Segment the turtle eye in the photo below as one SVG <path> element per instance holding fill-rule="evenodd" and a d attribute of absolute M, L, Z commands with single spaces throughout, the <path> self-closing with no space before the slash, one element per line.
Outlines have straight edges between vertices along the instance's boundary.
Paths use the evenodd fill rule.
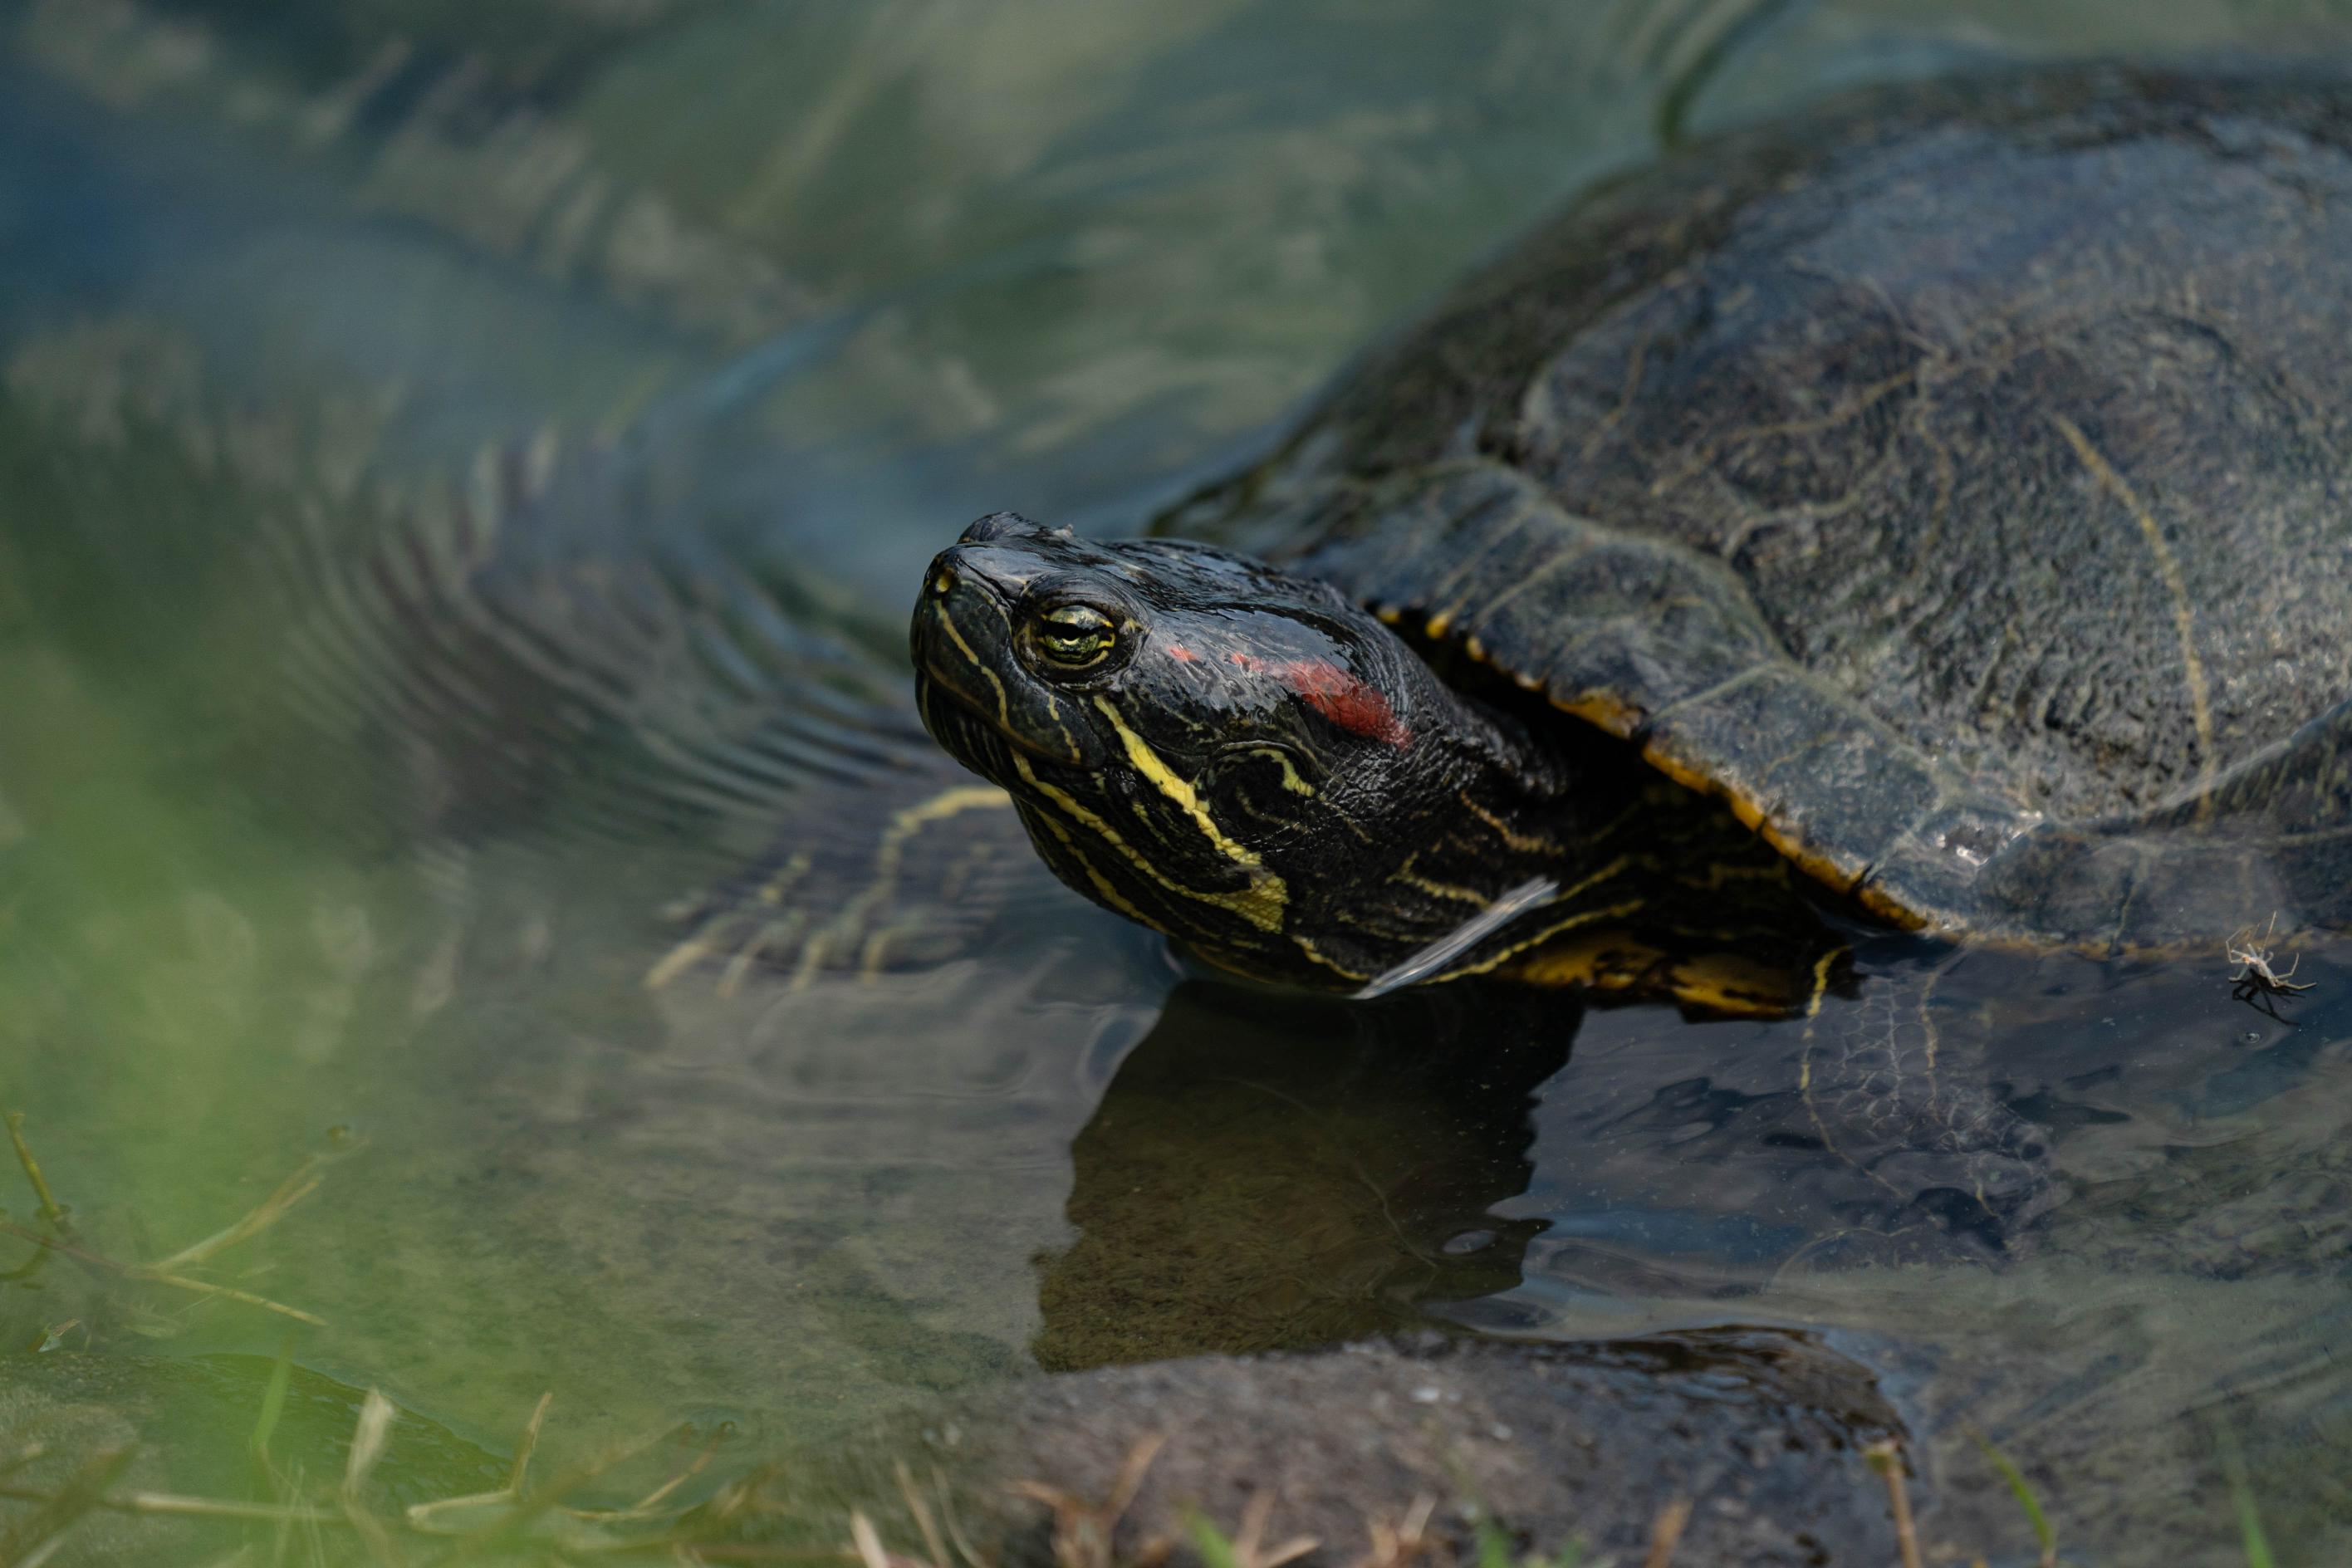
<path fill-rule="evenodd" d="M 1099 662 L 1110 651 L 1116 639 L 1110 617 L 1085 605 L 1066 605 L 1044 612 L 1034 625 L 1033 639 L 1048 660 L 1066 669 L 1083 669 Z"/>

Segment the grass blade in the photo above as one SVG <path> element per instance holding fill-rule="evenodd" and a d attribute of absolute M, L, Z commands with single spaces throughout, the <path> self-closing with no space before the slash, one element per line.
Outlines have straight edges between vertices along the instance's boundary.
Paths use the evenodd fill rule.
<path fill-rule="evenodd" d="M 5 1130 L 18 1161 L 36 1194 L 42 1220 L 65 1234 L 70 1234 L 70 1227 L 66 1225 L 67 1211 L 57 1201 L 21 1130 L 26 1113 L 12 1110 L 5 1115 Z"/>
<path fill-rule="evenodd" d="M 2054 1531 L 2032 1487 L 2017 1466 L 1982 1433 L 1970 1427 L 1968 1434 L 2003 1479 L 2028 1520 L 2040 1550 L 2039 1568 L 2056 1568 L 2058 1549 Z"/>
<path fill-rule="evenodd" d="M 1242 1568 L 1233 1542 L 1205 1515 L 1194 1511 L 1186 1520 L 1187 1533 L 1206 1568 Z"/>
<path fill-rule="evenodd" d="M 2275 1568 L 2275 1562 L 2271 1552 L 2247 1476 L 2242 1457 L 2232 1430 L 2217 1421 L 2213 1429 L 2221 1466 L 2231 1492 L 2248 1568 Z"/>
<path fill-rule="evenodd" d="M 289 1330 L 281 1342 L 281 1348 L 272 1366 L 250 1441 L 251 1450 L 266 1472 L 268 1466 L 268 1447 L 282 1414 L 290 1377 L 291 1359 L 296 1335 Z"/>

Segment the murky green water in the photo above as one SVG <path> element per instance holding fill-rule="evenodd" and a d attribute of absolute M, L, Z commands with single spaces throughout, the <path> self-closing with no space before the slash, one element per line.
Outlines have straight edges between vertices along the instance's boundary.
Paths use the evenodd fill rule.
<path fill-rule="evenodd" d="M 1685 131 L 1985 56 L 2345 49 L 2352 14 L 2317 0 L 1762 5 L 1684 0 L 1502 6 L 1230 0 L 1182 6 L 731 4 L 42 0 L 0 5 L 0 1076 L 85 1253 L 153 1262 L 220 1229 L 317 1155 L 319 1190 L 199 1272 L 324 1324 L 52 1256 L 0 1282 L 0 1416 L 31 1424 L 59 1401 L 132 1412 L 178 1486 L 230 1486 L 280 1348 L 318 1389 L 382 1387 L 421 1423 L 393 1449 L 421 1495 L 488 1484 L 542 1391 L 552 1456 L 689 1422 L 748 1458 L 948 1390 L 1111 1360 L 1315 1342 L 1437 1318 L 1500 1333 L 1591 1335 L 1723 1321 L 1830 1325 L 1890 1365 L 1949 1486 L 1994 1486 L 1960 1431 L 1985 1428 L 2035 1475 L 2068 1539 L 2098 1561 L 2231 1561 L 2216 1434 L 2234 1432 L 2282 1562 L 2352 1552 L 2352 973 L 2315 955 L 2319 991 L 2277 1023 L 2231 1004 L 2220 969 L 1965 957 L 1944 993 L 1992 1016 L 2008 1092 L 2053 1128 L 2069 1196 L 2023 1258 L 1866 1268 L 1823 1248 L 1834 1198 L 1736 1112 L 1788 1087 L 1794 1028 L 1464 994 L 1311 1005 L 1182 981 L 1155 942 L 997 859 L 959 872 L 1016 902 L 981 933 L 860 930 L 804 967 L 797 937 L 730 924 L 698 963 L 665 965 L 705 891 L 808 850 L 841 903 L 863 889 L 878 826 L 929 775 L 900 725 L 904 608 L 924 560 L 971 515 L 1001 506 L 1115 531 L 1249 450 L 1356 345 L 1578 185 Z M 910 888 L 963 841 L 910 837 Z M 11 1175 L 0 1205 L 34 1226 L 35 1195 Z M 1863 970 L 1925 961 L 1887 942 Z"/>

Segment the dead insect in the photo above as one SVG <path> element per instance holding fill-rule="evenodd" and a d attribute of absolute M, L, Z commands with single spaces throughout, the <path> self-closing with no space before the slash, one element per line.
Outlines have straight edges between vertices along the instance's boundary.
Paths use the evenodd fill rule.
<path fill-rule="evenodd" d="M 2242 967 L 2231 977 L 2233 998 L 2251 1004 L 2276 1019 L 2274 997 L 2298 994 L 2315 988 L 2315 983 L 2294 983 L 2292 978 L 2299 968 L 2300 954 L 2283 973 L 2273 969 L 2273 949 L 2252 944 L 2252 928 L 2249 924 L 2224 944 L 2227 959 Z M 2262 936 L 2267 943 L 2275 931 L 2275 911 Z"/>

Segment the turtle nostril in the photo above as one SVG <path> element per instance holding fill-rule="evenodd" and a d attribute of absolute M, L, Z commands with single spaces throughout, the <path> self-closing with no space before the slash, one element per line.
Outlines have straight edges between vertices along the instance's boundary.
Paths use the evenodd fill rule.
<path fill-rule="evenodd" d="M 952 570 L 942 568 L 933 575 L 930 584 L 930 591 L 935 597 L 945 597 L 954 590 L 957 579 Z"/>

